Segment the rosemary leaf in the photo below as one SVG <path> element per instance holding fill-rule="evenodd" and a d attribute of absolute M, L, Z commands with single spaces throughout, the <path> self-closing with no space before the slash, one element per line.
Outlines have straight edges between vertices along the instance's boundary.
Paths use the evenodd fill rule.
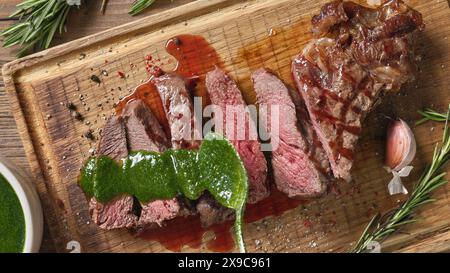
<path fill-rule="evenodd" d="M 430 120 L 441 122 L 444 122 L 446 119 L 446 114 L 444 113 L 440 113 L 428 108 L 423 111 L 419 111 L 417 112 L 423 116 L 423 118 L 416 122 L 416 125 L 419 125 L 424 123 Z"/>
<path fill-rule="evenodd" d="M 134 16 L 146 9 L 153 4 L 156 0 L 136 0 L 132 5 L 128 13 L 133 16 Z"/>

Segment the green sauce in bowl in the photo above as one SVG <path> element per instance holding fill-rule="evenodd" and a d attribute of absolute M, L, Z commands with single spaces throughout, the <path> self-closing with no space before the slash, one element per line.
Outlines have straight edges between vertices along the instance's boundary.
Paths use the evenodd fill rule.
<path fill-rule="evenodd" d="M 18 253 L 23 252 L 25 237 L 25 222 L 22 207 L 18 198 L 15 192 L 7 180 L 0 174 L 0 253 Z"/>

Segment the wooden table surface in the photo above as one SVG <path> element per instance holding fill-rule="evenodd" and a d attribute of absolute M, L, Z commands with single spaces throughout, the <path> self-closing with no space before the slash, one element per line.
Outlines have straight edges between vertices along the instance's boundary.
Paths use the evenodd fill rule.
<path fill-rule="evenodd" d="M 101 0 L 94 1 L 88 1 L 78 10 L 74 10 L 69 16 L 67 26 L 67 32 L 61 37 L 56 37 L 53 42 L 53 45 L 64 43 L 72 40 L 108 29 L 115 26 L 130 22 L 139 18 L 178 6 L 194 0 L 159 0 L 150 8 L 138 16 L 132 17 L 126 13 L 130 5 L 134 0 L 109 0 L 105 15 L 100 14 Z M 29 168 L 22 145 L 9 104 L 8 99 L 5 93 L 3 80 L 0 69 L 0 155 L 8 158 L 15 164 L 25 169 Z M 15 20 L 9 20 L 8 16 L 15 10 L 15 6 L 22 0 L 2 0 L 0 4 L 0 32 L 4 29 L 15 22 Z M 0 47 L 0 66 L 15 59 L 16 48 L 6 49 Z M 52 252 L 54 248 L 52 241 L 49 236 L 47 231 L 45 231 L 41 251 L 44 252 Z M 0 37 L 0 44 L 3 44 L 3 37 Z"/>

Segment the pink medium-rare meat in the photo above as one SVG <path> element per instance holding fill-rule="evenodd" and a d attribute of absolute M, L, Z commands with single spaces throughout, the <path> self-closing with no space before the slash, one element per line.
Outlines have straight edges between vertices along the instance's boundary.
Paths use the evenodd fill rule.
<path fill-rule="evenodd" d="M 351 2 L 335 1 L 323 7 L 320 14 L 314 17 L 312 21 L 314 33 L 322 38 L 313 39 L 293 62 L 292 71 L 299 91 L 305 102 L 314 127 L 330 161 L 334 177 L 350 180 L 355 151 L 364 118 L 380 98 L 384 90 L 398 90 L 403 83 L 413 80 L 416 68 L 413 41 L 415 30 L 424 28 L 420 13 L 408 7 L 401 0 L 391 0 L 376 9 L 367 8 Z"/>
<path fill-rule="evenodd" d="M 146 104 L 140 100 L 135 100 L 128 102 L 121 115 L 125 122 L 127 134 L 127 139 L 128 149 L 131 151 L 148 151 L 163 152 L 171 145 L 158 121 Z"/>
<path fill-rule="evenodd" d="M 278 189 L 291 197 L 301 197 L 306 198 L 319 196 L 325 192 L 328 179 L 326 173 L 310 158 L 309 151 L 309 144 L 305 140 L 298 127 L 296 108 L 290 96 L 287 87 L 274 75 L 264 69 L 260 69 L 252 73 L 252 78 L 260 111 L 261 120 L 270 137 L 272 143 L 277 142 L 277 147 L 273 147 L 272 154 L 272 166 L 276 185 Z M 276 130 L 273 122 L 278 122 L 278 130 Z M 276 111 L 278 106 L 278 114 Z"/>
<path fill-rule="evenodd" d="M 170 143 L 167 138 L 161 126 L 147 105 L 142 100 L 134 100 L 127 103 L 122 113 L 122 116 L 125 122 L 126 128 L 126 137 L 128 144 L 129 151 L 146 151 L 163 152 L 170 147 Z M 166 200 L 157 200 L 146 203 L 141 203 L 141 211 L 137 226 L 147 226 L 155 223 L 161 225 L 163 221 L 172 219 L 178 216 L 180 210 L 180 206 L 177 198 Z"/>
<path fill-rule="evenodd" d="M 270 193 L 267 183 L 267 162 L 260 148 L 260 142 L 256 139 L 249 139 L 248 129 L 256 131 L 256 126 L 249 114 L 245 114 L 245 119 L 244 124 L 238 124 L 238 116 L 245 110 L 246 104 L 239 89 L 234 81 L 222 70 L 216 67 L 216 69 L 207 73 L 206 78 L 206 86 L 212 103 L 220 108 L 223 114 L 223 122 L 222 126 L 224 135 L 233 144 L 240 156 L 247 171 L 249 182 L 249 186 L 248 203 L 255 203 L 267 197 Z M 240 139 L 237 132 L 239 127 L 244 130 L 244 139 Z M 227 128 L 231 128 L 232 132 L 228 132 Z M 239 110 L 239 114 L 234 112 Z M 234 126 L 226 126 L 231 124 Z"/>
<path fill-rule="evenodd" d="M 153 80 L 153 81 L 159 93 L 169 125 L 172 138 L 172 147 L 176 149 L 199 149 L 201 133 L 195 126 L 196 120 L 192 104 L 192 99 L 186 87 L 185 80 L 181 76 L 174 74 L 165 74 Z M 199 213 L 201 223 L 205 227 L 224 221 L 231 210 L 221 206 L 214 198 L 209 198 L 208 193 L 204 193 L 199 199 L 196 205 L 197 212 Z"/>
<path fill-rule="evenodd" d="M 185 79 L 178 75 L 172 73 L 168 73 L 158 77 L 153 80 L 160 96 L 169 125 L 171 134 L 172 149 L 198 149 L 200 145 L 201 133 L 195 125 L 202 121 L 197 121 L 194 112 L 191 96 L 186 87 Z"/>
<path fill-rule="evenodd" d="M 122 228 L 131 228 L 136 226 L 138 216 L 133 213 L 133 205 L 134 201 L 132 196 L 121 196 L 106 203 L 98 202 L 95 198 L 91 198 L 89 205 L 89 209 L 94 223 L 98 225 L 102 229 L 106 229 L 106 230 Z"/>
<path fill-rule="evenodd" d="M 103 229 L 130 228 L 136 225 L 138 220 L 138 216 L 134 214 L 134 201 L 132 196 L 126 195 L 122 195 L 109 202 L 105 203 L 98 202 L 94 197 L 90 199 L 89 209 L 93 222 Z M 113 159 L 118 161 L 127 156 L 128 152 L 126 138 L 126 133 L 123 121 L 120 117 L 112 116 L 107 121 L 102 131 L 102 133 L 97 150 L 97 155 L 102 155 L 111 157 Z"/>

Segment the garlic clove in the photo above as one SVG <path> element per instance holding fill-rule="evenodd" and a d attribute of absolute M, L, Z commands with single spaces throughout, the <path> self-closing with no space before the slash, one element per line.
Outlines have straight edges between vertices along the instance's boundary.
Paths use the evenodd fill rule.
<path fill-rule="evenodd" d="M 400 119 L 399 120 L 395 120 L 390 123 L 388 128 L 386 140 L 386 151 L 385 164 L 390 170 L 399 171 L 410 164 L 414 158 L 416 153 L 416 143 L 413 132 L 410 128 L 407 123 Z"/>

